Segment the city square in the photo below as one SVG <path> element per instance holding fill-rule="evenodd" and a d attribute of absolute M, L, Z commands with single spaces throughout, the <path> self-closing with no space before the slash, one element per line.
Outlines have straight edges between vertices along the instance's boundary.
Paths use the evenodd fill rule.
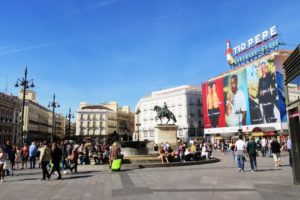
<path fill-rule="evenodd" d="M 15 176 L 7 178 L 5 184 L 1 185 L 1 198 L 6 199 L 48 199 L 77 200 L 86 199 L 90 200 L 95 199 L 184 199 L 245 199 L 269 200 L 274 199 L 298 200 L 300 196 L 300 189 L 292 184 L 292 179 L 291 168 L 288 164 L 288 158 L 287 153 L 283 154 L 282 161 L 283 165 L 279 168 L 274 167 L 272 158 L 266 158 L 258 157 L 258 171 L 253 173 L 250 171 L 249 162 L 246 162 L 246 173 L 239 173 L 229 153 L 225 155 L 219 152 L 214 152 L 215 156 L 221 159 L 219 163 L 174 167 L 160 168 L 126 169 L 126 165 L 121 172 L 110 172 L 107 166 L 80 166 L 78 174 L 70 175 L 64 175 L 62 180 L 52 180 L 45 182 L 40 181 L 41 172 L 38 168 L 33 171 L 27 170 L 17 170 Z"/>
<path fill-rule="evenodd" d="M 300 55 L 299 20 L 300 2 L 293 0 L 268 2 L 257 0 L 246 1 L 152 0 L 67 0 L 39 1 L 31 0 L 19 2 L 12 0 L 1 4 L 0 15 L 2 34 L 0 47 L 0 200 L 69 199 L 179 199 L 256 199 L 260 200 L 283 199 L 300 200 Z"/>

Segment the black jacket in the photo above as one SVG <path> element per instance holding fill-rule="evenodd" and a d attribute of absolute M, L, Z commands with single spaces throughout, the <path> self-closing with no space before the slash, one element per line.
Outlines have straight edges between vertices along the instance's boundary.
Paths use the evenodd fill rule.
<path fill-rule="evenodd" d="M 52 162 L 55 163 L 59 163 L 62 159 L 62 150 L 59 148 L 55 148 L 52 152 Z"/>

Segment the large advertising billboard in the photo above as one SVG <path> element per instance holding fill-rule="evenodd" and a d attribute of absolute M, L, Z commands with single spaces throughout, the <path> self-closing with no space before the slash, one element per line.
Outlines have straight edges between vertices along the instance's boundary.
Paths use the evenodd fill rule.
<path fill-rule="evenodd" d="M 286 121 L 286 108 L 284 96 L 282 72 L 276 68 L 280 68 L 283 61 L 282 57 L 277 58 L 273 55 L 270 55 L 248 64 L 244 67 L 230 72 L 222 76 L 202 84 L 203 118 L 205 133 L 216 133 L 237 132 L 238 129 L 243 129 L 243 131 L 252 131 L 253 128 L 258 127 L 274 127 L 274 129 L 281 129 L 281 123 Z"/>

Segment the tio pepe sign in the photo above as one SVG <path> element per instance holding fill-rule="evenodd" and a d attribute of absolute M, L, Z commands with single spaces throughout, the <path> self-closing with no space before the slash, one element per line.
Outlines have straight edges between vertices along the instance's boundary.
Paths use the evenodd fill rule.
<path fill-rule="evenodd" d="M 246 63 L 269 53 L 275 50 L 279 45 L 280 44 L 277 38 L 278 33 L 276 24 L 268 29 L 258 34 L 244 42 L 232 48 L 231 47 L 230 41 L 227 41 L 226 46 L 227 48 L 225 54 L 227 58 L 229 65 L 233 66 L 237 66 L 243 63 Z"/>
<path fill-rule="evenodd" d="M 272 37 L 277 35 L 277 26 L 275 25 L 270 28 L 271 29 L 266 30 L 259 34 L 258 34 L 244 42 L 238 45 L 233 48 L 233 56 L 234 56 L 254 46 L 259 44 L 260 43 L 269 39 Z"/>

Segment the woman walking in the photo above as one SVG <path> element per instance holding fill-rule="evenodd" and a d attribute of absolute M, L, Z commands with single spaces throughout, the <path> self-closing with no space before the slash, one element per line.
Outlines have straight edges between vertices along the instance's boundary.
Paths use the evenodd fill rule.
<path fill-rule="evenodd" d="M 62 159 L 62 150 L 59 148 L 58 147 L 56 143 L 53 143 L 52 148 L 52 162 L 53 166 L 50 174 L 49 177 L 51 177 L 51 175 L 55 172 L 53 171 L 57 171 L 58 175 L 58 178 L 56 179 L 61 179 L 60 167 L 60 163 Z"/>
<path fill-rule="evenodd" d="M 43 147 L 41 149 L 40 161 L 42 169 L 43 177 L 42 176 L 42 181 L 46 180 L 46 178 L 49 179 L 50 177 L 50 175 L 47 169 L 47 167 L 51 159 L 51 149 L 49 147 L 47 142 L 45 140 Z"/>

